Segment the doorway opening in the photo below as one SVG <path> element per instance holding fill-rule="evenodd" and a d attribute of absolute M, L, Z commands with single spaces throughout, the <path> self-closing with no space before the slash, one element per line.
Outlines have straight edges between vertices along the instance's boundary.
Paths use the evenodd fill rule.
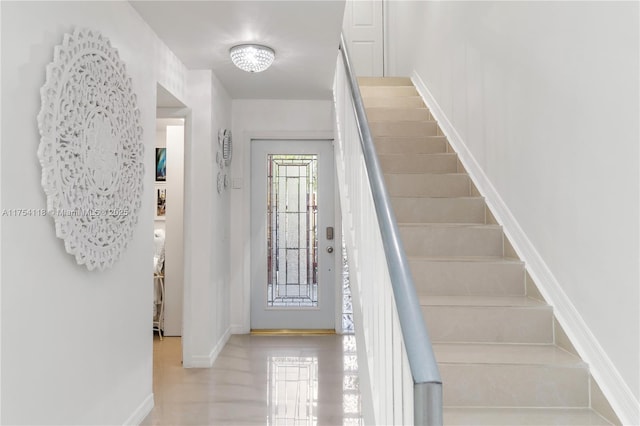
<path fill-rule="evenodd" d="M 154 173 L 153 191 L 154 239 L 154 268 L 153 319 L 154 345 L 161 344 L 165 336 L 181 338 L 183 331 L 184 260 L 183 250 L 184 242 L 184 158 L 186 138 L 186 128 L 189 112 L 186 106 L 160 85 L 157 85 L 157 100 L 154 157 L 153 169 Z"/>
<path fill-rule="evenodd" d="M 156 123 L 155 171 L 154 194 L 154 211 L 155 273 L 154 307 L 156 307 L 156 317 L 153 325 L 161 339 L 163 335 L 170 336 L 182 336 L 183 277 L 184 273 L 183 258 L 183 220 L 184 198 L 183 194 L 184 180 L 184 118 L 157 118 Z"/>

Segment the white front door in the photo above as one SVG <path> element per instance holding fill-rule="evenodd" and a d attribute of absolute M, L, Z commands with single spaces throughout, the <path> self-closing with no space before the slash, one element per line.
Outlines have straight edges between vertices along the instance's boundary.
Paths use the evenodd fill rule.
<path fill-rule="evenodd" d="M 334 237 L 334 163 L 332 141 L 289 141 L 255 140 L 251 145 L 251 329 L 335 329 L 335 270 L 336 243 Z"/>
<path fill-rule="evenodd" d="M 384 75 L 384 37 L 383 0 L 350 0 L 346 2 L 343 30 L 355 75 L 361 77 L 380 77 Z"/>

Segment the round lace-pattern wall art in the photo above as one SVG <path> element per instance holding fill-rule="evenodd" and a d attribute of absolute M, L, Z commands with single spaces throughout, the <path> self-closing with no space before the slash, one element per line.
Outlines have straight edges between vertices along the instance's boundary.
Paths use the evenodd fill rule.
<path fill-rule="evenodd" d="M 141 205 L 144 170 L 144 148 L 137 100 L 123 62 L 107 38 L 92 30 L 78 29 L 72 34 L 65 34 L 62 45 L 54 47 L 54 61 L 46 67 L 46 82 L 41 89 L 41 110 L 37 118 L 41 137 L 38 154 L 42 169 L 42 185 L 47 197 L 47 214 L 53 216 L 57 237 L 63 239 L 67 253 L 74 255 L 78 264 L 84 264 L 90 270 L 103 270 L 113 265 L 121 256 L 132 237 Z"/>

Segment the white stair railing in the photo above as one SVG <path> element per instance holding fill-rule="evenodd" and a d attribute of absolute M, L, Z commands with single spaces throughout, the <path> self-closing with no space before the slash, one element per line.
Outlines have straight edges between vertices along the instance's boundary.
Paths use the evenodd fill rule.
<path fill-rule="evenodd" d="M 442 383 L 418 300 L 415 288 L 370 132 L 362 100 L 356 79 L 351 69 L 348 54 L 342 37 L 334 84 L 337 142 L 335 148 L 340 197 L 351 284 L 364 416 L 366 424 L 394 425 L 399 424 L 442 425 Z"/>

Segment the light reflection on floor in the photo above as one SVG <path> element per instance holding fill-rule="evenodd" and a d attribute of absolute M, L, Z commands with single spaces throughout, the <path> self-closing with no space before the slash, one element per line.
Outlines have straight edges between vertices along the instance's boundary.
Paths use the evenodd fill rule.
<path fill-rule="evenodd" d="M 183 369 L 180 365 L 180 338 L 154 340 L 154 382 L 155 408 L 142 424 L 147 425 L 339 425 L 362 426 L 355 340 L 353 335 L 316 336 L 310 337 L 233 335 L 211 369 Z"/>
<path fill-rule="evenodd" d="M 344 425 L 358 425 L 362 424 L 361 413 L 361 400 L 358 373 L 358 367 L 356 349 L 356 340 L 354 335 L 344 335 L 343 339 L 343 401 Z"/>
<path fill-rule="evenodd" d="M 317 425 L 318 397 L 318 357 L 270 357 L 269 364 L 269 384 L 268 388 L 269 418 L 268 424 L 289 425 Z"/>
<path fill-rule="evenodd" d="M 346 248 L 344 240 L 342 242 L 342 326 L 343 332 L 353 334 L 355 331 L 355 327 L 353 315 L 353 308 L 349 272 L 349 267 Z"/>

